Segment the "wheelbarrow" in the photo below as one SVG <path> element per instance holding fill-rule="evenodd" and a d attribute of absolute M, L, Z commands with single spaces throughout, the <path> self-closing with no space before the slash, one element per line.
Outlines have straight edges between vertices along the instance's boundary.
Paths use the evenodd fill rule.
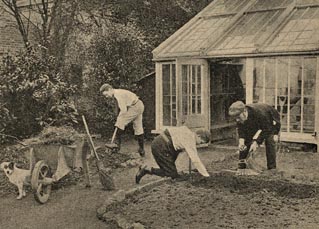
<path fill-rule="evenodd" d="M 87 157 L 90 152 L 88 144 L 84 139 L 78 139 L 74 145 L 48 144 L 37 143 L 28 147 L 30 149 L 25 152 L 26 156 L 30 158 L 30 162 L 31 178 L 30 176 L 32 190 L 36 201 L 42 204 L 46 203 L 48 201 L 53 183 L 57 182 L 73 170 L 77 172 L 83 172 L 86 180 L 86 187 L 90 187 L 91 183 L 89 175 L 89 169 Z"/>

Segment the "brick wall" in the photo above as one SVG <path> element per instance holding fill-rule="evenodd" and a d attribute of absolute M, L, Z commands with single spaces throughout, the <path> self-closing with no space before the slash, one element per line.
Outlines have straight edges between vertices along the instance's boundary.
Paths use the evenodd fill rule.
<path fill-rule="evenodd" d="M 15 20 L 14 17 L 9 14 L 3 9 L 4 6 L 1 0 L 0 3 L 0 56 L 9 51 L 12 52 L 17 52 L 22 49 L 24 48 L 23 40 L 22 39 L 19 30 L 17 29 L 17 25 Z"/>

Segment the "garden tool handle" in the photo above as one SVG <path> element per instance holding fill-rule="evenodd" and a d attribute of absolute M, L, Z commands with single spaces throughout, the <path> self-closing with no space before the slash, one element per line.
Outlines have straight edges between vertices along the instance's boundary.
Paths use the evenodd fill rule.
<path fill-rule="evenodd" d="M 97 160 L 100 160 L 98 155 L 95 149 L 95 148 L 92 137 L 91 137 L 87 123 L 85 118 L 83 114 L 82 116 L 82 118 L 86 131 L 87 135 L 89 139 L 90 144 Z"/>
<path fill-rule="evenodd" d="M 113 134 L 111 142 L 111 144 L 113 144 L 115 139 L 118 128 L 116 127 Z"/>
<path fill-rule="evenodd" d="M 189 159 L 189 175 L 191 182 L 192 180 L 192 163 L 190 157 Z"/>
<path fill-rule="evenodd" d="M 247 155 L 246 160 L 251 157 L 253 156 L 253 150 L 249 150 Z"/>

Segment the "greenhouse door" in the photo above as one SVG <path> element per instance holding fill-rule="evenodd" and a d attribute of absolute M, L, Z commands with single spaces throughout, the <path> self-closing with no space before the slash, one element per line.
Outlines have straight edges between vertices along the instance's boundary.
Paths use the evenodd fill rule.
<path fill-rule="evenodd" d="M 174 126 L 178 125 L 177 124 L 177 87 L 176 70 L 175 63 L 166 63 L 162 64 L 162 88 L 161 92 L 162 96 L 161 95 L 162 103 L 162 108 L 161 112 L 162 114 L 162 118 L 161 122 L 163 127 Z"/>
<path fill-rule="evenodd" d="M 183 124 L 191 128 L 205 128 L 209 129 L 208 112 L 208 91 L 207 68 L 207 62 L 203 60 L 193 60 L 189 61 L 180 61 L 178 65 L 179 67 L 178 71 L 179 73 L 179 84 L 180 88 L 179 92 L 180 108 L 180 116 Z"/>

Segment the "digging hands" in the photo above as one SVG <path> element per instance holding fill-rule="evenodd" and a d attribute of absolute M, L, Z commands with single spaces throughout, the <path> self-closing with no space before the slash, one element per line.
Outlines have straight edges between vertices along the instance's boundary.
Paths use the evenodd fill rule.
<path fill-rule="evenodd" d="M 242 138 L 239 139 L 239 143 L 238 147 L 239 151 L 243 151 L 246 150 L 246 145 L 244 143 L 244 139 Z"/>
<path fill-rule="evenodd" d="M 254 140 L 249 149 L 248 157 L 247 155 L 246 161 L 249 160 L 247 161 L 251 160 L 248 158 L 253 158 L 254 156 L 253 152 L 254 153 L 257 149 L 258 147 L 258 143 L 255 141 Z M 242 176 L 247 175 L 258 175 L 258 173 L 249 169 L 238 169 L 236 173 L 236 175 Z M 240 138 L 238 149 L 239 147 L 239 151 L 243 151 L 247 149 L 246 145 L 245 145 L 243 140 L 242 142 Z"/>
<path fill-rule="evenodd" d="M 244 145 L 239 145 L 238 148 L 240 152 L 246 150 L 247 147 Z"/>

